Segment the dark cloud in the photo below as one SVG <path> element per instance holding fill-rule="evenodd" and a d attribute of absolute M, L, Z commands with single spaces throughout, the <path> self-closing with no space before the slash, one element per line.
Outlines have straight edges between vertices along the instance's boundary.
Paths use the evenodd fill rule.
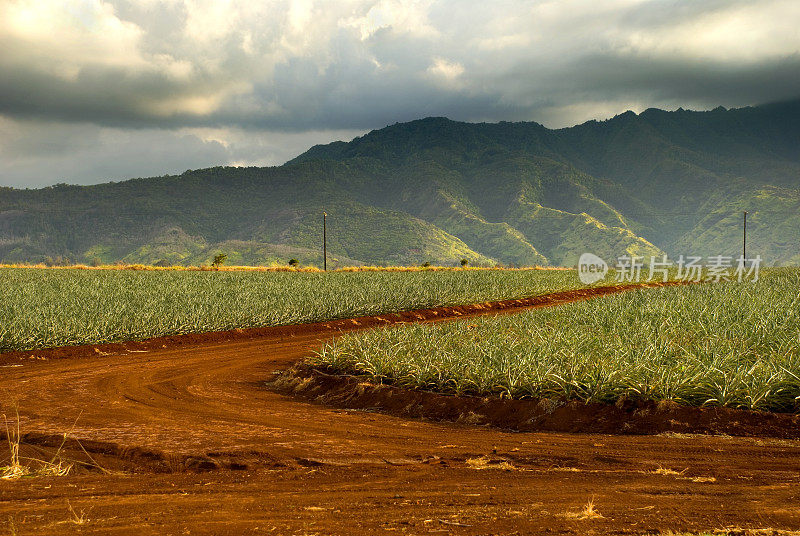
<path fill-rule="evenodd" d="M 21 123 L 6 120 L 0 124 L 0 158 L 3 164 L 0 174 L 0 184 L 22 187 L 36 187 L 61 182 L 84 184 L 180 172 L 190 169 L 217 165 L 228 160 L 230 156 L 223 145 L 215 141 L 204 141 L 195 136 L 160 130 L 124 130 L 99 128 L 92 125 L 71 125 L 33 122 Z"/>
<path fill-rule="evenodd" d="M 65 175 L 74 181 L 152 174 L 226 162 L 277 162 L 303 150 L 300 141 L 325 141 L 325 131 L 336 137 L 430 115 L 442 115 L 461 120 L 537 120 L 556 127 L 647 107 L 703 107 L 748 105 L 800 96 L 800 39 L 795 27 L 800 8 L 795 0 L 677 2 L 660 0 L 630 0 L 536 2 L 505 0 L 499 2 L 363 0 L 342 3 L 293 1 L 220 3 L 203 0 L 88 0 L 78 3 L 20 1 L 0 3 L 0 116 L 29 132 L 28 147 L 2 153 L 6 183 L 41 182 L 59 168 L 73 170 Z M 39 126 L 46 123 L 108 149 L 109 158 L 80 144 L 59 152 L 47 148 L 60 143 Z M 128 144 L 113 142 L 112 131 L 130 136 Z M 220 141 L 210 141 L 196 132 L 213 130 Z"/>
<path fill-rule="evenodd" d="M 697 104 L 706 107 L 756 104 L 800 97 L 800 53 L 785 57 L 765 60 L 752 64 L 740 65 L 710 61 L 618 56 L 587 58 L 579 63 L 579 76 L 573 90 L 576 94 L 583 88 L 591 88 L 591 96 L 595 98 L 612 98 L 626 95 L 634 98 L 644 96 L 655 102 L 669 101 Z"/>
<path fill-rule="evenodd" d="M 255 133 L 251 131 L 220 129 L 184 129 L 177 131 L 158 129 L 123 129 L 84 124 L 8 120 L 0 118 L 0 185 L 19 187 L 40 187 L 60 182 L 86 184 L 179 173 L 186 170 L 223 165 L 278 165 L 294 157 L 313 145 L 338 140 L 349 140 L 364 133 L 360 131 L 312 131 L 301 133 Z"/>

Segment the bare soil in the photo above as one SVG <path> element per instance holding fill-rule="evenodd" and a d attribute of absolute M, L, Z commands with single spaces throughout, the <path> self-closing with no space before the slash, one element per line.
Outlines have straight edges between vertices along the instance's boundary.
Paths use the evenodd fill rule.
<path fill-rule="evenodd" d="M 70 476 L 0 480 L 0 534 L 430 534 L 649 534 L 670 531 L 769 529 L 764 535 L 800 531 L 800 440 L 753 436 L 758 428 L 746 428 L 747 437 L 675 433 L 624 435 L 613 429 L 594 429 L 604 433 L 522 432 L 480 424 L 480 418 L 449 422 L 380 413 L 374 405 L 352 409 L 314 403 L 268 389 L 265 381 L 276 378 L 324 342 L 345 331 L 389 323 L 513 311 L 526 307 L 551 305 L 624 289 L 591 289 L 506 305 L 490 304 L 278 328 L 166 338 L 142 342 L 0 355 L 0 403 L 6 416 L 16 421 L 15 406 L 19 408 L 23 456 L 49 460 L 68 435 L 59 455 L 77 464 Z M 599 516 L 587 516 L 584 508 L 591 499 Z"/>
<path fill-rule="evenodd" d="M 754 411 L 717 407 L 690 407 L 670 401 L 620 400 L 613 404 L 544 399 L 507 399 L 495 397 L 456 396 L 373 383 L 370 378 L 340 374 L 328 368 L 298 363 L 268 385 L 276 391 L 330 406 L 349 409 L 379 411 L 402 417 L 485 425 L 517 432 L 555 432 L 648 435 L 668 433 L 687 434 L 704 434 L 791 439 L 800 439 L 800 414 Z"/>

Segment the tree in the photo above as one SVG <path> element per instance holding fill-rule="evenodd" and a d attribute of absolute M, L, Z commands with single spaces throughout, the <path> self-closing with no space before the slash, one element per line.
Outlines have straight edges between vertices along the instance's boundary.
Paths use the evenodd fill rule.
<path fill-rule="evenodd" d="M 297 259 L 293 258 L 289 260 L 288 264 L 292 267 L 296 267 L 299 265 L 299 261 Z"/>
<path fill-rule="evenodd" d="M 465 267 L 467 266 L 469 261 L 465 258 L 462 258 L 460 262 L 461 267 Z"/>
<path fill-rule="evenodd" d="M 213 259 L 212 266 L 213 267 L 218 269 L 221 265 L 225 263 L 227 259 L 227 255 L 223 253 L 222 253 L 215 255 Z"/>
<path fill-rule="evenodd" d="M 431 263 L 427 261 L 421 265 L 423 269 L 424 268 L 429 268 L 431 265 Z"/>

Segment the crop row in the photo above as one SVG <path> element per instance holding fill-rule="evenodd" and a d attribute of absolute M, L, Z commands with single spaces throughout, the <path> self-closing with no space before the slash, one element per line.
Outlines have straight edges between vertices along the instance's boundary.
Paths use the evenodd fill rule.
<path fill-rule="evenodd" d="M 457 270 L 445 271 L 322 273 L 304 272 L 80 270 L 53 270 L 30 268 L 0 268 L 0 285 L 4 296 L 0 304 L 0 351 L 135 340 L 166 335 L 312 322 L 413 309 L 529 296 L 581 286 L 574 271 L 540 270 Z"/>
<path fill-rule="evenodd" d="M 348 335 L 324 347 L 313 360 L 346 372 L 369 375 L 373 380 L 450 393 L 613 402 L 621 398 L 677 401 L 688 405 L 712 405 L 795 412 L 800 397 L 800 269 L 777 269 L 766 272 L 758 282 L 708 284 L 637 291 L 514 315 L 452 322 L 435 325 L 410 325 Z"/>

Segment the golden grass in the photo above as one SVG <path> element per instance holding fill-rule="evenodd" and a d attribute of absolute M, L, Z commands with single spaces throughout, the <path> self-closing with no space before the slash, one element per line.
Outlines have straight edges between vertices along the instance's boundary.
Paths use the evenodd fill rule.
<path fill-rule="evenodd" d="M 143 271 L 212 271 L 235 272 L 301 272 L 322 273 L 322 269 L 315 266 L 307 266 L 295 267 L 278 265 L 262 266 L 224 266 L 216 267 L 204 265 L 200 266 L 156 266 L 140 264 L 126 264 L 122 263 L 93 266 L 82 264 L 59 266 L 51 266 L 41 263 L 36 264 L 0 264 L 0 268 L 28 268 L 58 270 L 120 270 Z M 561 267 L 547 267 L 537 266 L 514 268 L 505 267 L 445 266 L 348 266 L 328 270 L 328 272 L 408 272 L 431 271 L 490 271 L 573 270 L 573 268 Z"/>
<path fill-rule="evenodd" d="M 0 480 L 16 480 L 23 477 L 50 476 L 65 476 L 73 469 L 74 465 L 60 458 L 60 454 L 68 434 L 64 434 L 64 440 L 51 460 L 28 459 L 20 457 L 20 443 L 21 439 L 19 413 L 17 411 L 16 422 L 16 427 L 9 427 L 9 421 L 4 413 L 3 417 L 9 449 L 9 461 L 7 465 L 0 467 Z"/>
<path fill-rule="evenodd" d="M 711 483 L 716 482 L 716 478 L 712 476 L 710 477 L 701 476 L 698 476 L 694 477 L 686 477 L 691 481 L 697 483 Z"/>
<path fill-rule="evenodd" d="M 67 501 L 68 509 L 70 514 L 70 518 L 68 520 L 60 522 L 59 524 L 63 524 L 84 525 L 90 521 L 85 517 L 85 514 L 82 510 L 80 515 L 77 514 L 68 499 Z"/>
<path fill-rule="evenodd" d="M 659 467 L 651 472 L 654 474 L 672 476 L 679 476 L 684 474 L 688 469 L 688 468 L 681 471 L 676 471 L 672 469 L 666 468 L 659 466 Z"/>
<path fill-rule="evenodd" d="M 0 466 L 0 480 L 13 481 L 25 477 L 67 476 L 77 464 L 97 469 L 107 474 L 112 473 L 101 467 L 78 441 L 78 445 L 87 457 L 90 462 L 74 462 L 61 457 L 69 433 L 64 433 L 62 441 L 55 453 L 49 461 L 37 458 L 29 458 L 20 456 L 21 433 L 20 428 L 20 415 L 16 410 L 16 426 L 9 426 L 9 419 L 3 414 L 9 451 L 8 465 Z"/>
<path fill-rule="evenodd" d="M 466 460 L 467 465 L 472 469 L 481 470 L 494 469 L 499 470 L 512 471 L 516 469 L 510 462 L 502 460 L 494 460 L 486 456 L 484 456 L 477 458 L 470 458 Z"/>
<path fill-rule="evenodd" d="M 707 531 L 693 532 L 673 531 L 659 532 L 663 536 L 800 536 L 800 531 L 790 531 L 772 528 L 745 529 L 737 527 L 723 529 L 715 529 Z"/>
<path fill-rule="evenodd" d="M 594 501 L 594 497 L 591 497 L 588 501 L 579 512 L 568 512 L 562 515 L 568 518 L 581 520 L 594 519 L 600 519 L 605 517 L 597 511 Z"/>

